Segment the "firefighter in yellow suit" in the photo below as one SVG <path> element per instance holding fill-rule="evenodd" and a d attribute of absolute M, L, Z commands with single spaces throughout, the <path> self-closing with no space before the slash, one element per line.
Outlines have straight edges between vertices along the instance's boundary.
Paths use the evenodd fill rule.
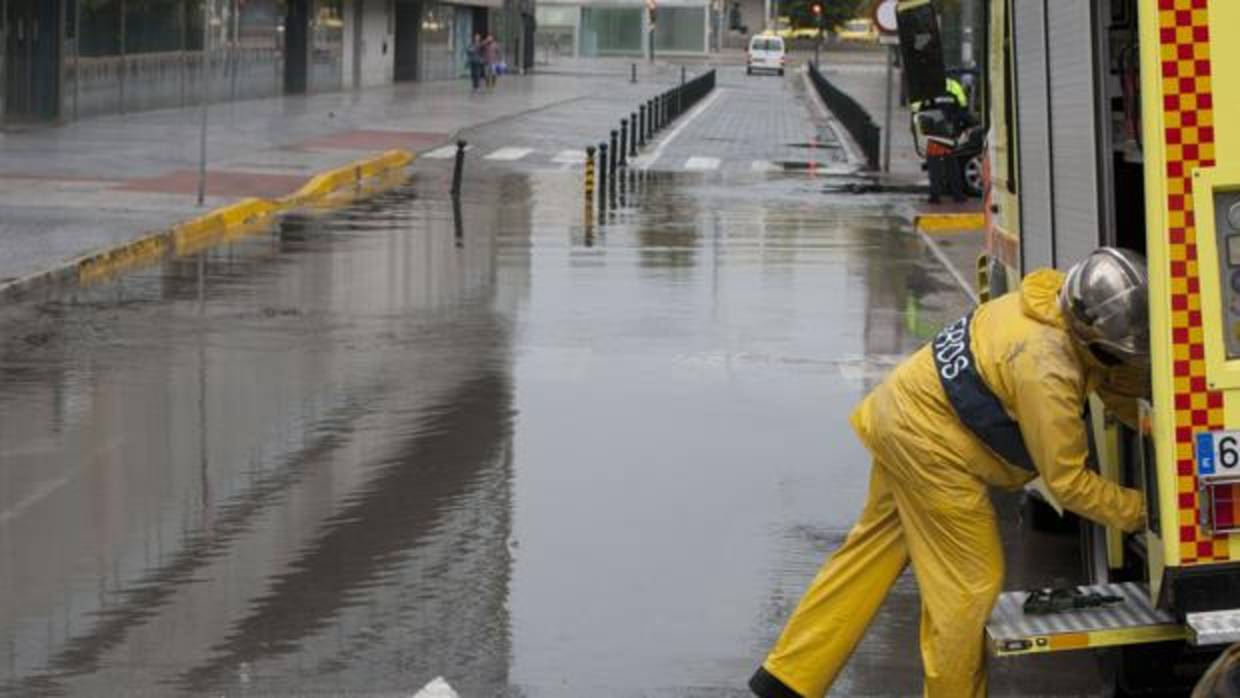
<path fill-rule="evenodd" d="M 854 411 L 851 424 L 873 457 L 868 498 L 857 524 L 812 582 L 777 643 L 748 684 L 762 698 L 818 698 L 829 690 L 895 581 L 911 560 L 921 598 L 920 644 L 924 668 L 924 695 L 934 698 L 985 697 L 984 626 L 1003 581 L 1003 560 L 997 523 L 986 487 L 1020 488 L 1039 476 L 1064 507 L 1095 521 L 1131 532 L 1144 526 L 1143 495 L 1106 480 L 1087 468 L 1087 437 L 1082 416 L 1088 393 L 1095 391 L 1123 418 L 1135 416 L 1135 398 L 1145 394 L 1148 383 L 1148 320 L 1146 263 L 1137 253 L 1102 247 L 1067 273 L 1043 269 L 1026 276 L 1020 289 L 979 306 L 897 367 Z"/>

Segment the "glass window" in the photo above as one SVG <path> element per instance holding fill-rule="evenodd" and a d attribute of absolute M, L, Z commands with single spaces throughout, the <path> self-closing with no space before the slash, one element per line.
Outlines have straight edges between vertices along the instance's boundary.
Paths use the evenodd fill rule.
<path fill-rule="evenodd" d="M 278 44 L 278 37 L 282 29 L 286 11 L 281 0 L 247 0 L 240 8 L 238 39 L 240 46 L 248 48 L 276 48 Z"/>
<path fill-rule="evenodd" d="M 556 26 L 571 26 L 577 23 L 578 8 L 571 6 L 550 6 L 538 5 L 535 10 L 536 14 L 536 21 L 539 26 L 545 25 Z"/>
<path fill-rule="evenodd" d="M 642 35 L 643 31 L 642 8 L 587 8 L 582 8 L 581 53 L 588 56 L 600 55 L 639 54 L 643 51 Z"/>
<path fill-rule="evenodd" d="M 121 50 L 120 30 L 121 16 L 120 0 L 94 0 L 96 1 L 80 4 L 80 28 L 79 53 L 85 57 L 120 56 Z"/>
<path fill-rule="evenodd" d="M 180 0 L 130 0 L 125 7 L 125 53 L 136 54 L 179 51 L 181 47 L 181 30 L 180 23 L 182 8 Z"/>
<path fill-rule="evenodd" d="M 312 41 L 310 70 L 312 88 L 317 91 L 339 89 L 343 79 L 343 32 L 344 28 L 342 0 L 315 0 L 315 10 L 311 22 Z"/>
<path fill-rule="evenodd" d="M 704 52 L 706 47 L 705 7 L 660 7 L 657 11 L 655 29 L 655 50 L 689 52 Z"/>

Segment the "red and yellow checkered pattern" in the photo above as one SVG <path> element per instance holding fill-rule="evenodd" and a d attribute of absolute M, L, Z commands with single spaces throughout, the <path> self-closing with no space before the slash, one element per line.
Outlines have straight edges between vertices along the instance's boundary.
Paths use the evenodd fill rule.
<path fill-rule="evenodd" d="M 1194 455 L 1194 434 L 1224 427 L 1223 394 L 1207 389 L 1192 182 L 1194 169 L 1215 165 L 1215 144 L 1208 0 L 1159 0 L 1159 27 L 1167 191 L 1167 224 L 1174 384 L 1175 440 L 1181 564 L 1188 565 L 1229 560 L 1229 547 L 1227 535 L 1208 536 L 1199 526 L 1200 502 Z M 1215 496 L 1217 523 L 1237 521 L 1236 503 L 1240 501 L 1240 493 L 1229 486 Z"/>

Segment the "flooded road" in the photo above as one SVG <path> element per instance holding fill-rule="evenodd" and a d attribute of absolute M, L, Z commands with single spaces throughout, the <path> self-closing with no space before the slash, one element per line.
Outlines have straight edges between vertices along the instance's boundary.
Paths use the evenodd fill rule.
<path fill-rule="evenodd" d="M 579 170 L 539 167 L 473 168 L 459 227 L 445 195 L 446 165 L 424 163 L 409 183 L 340 210 L 287 216 L 274 229 L 42 302 L 0 307 L 0 695 L 409 695 L 441 675 L 463 696 L 744 696 L 745 684 L 820 562 L 842 539 L 862 505 L 870 464 L 846 423 L 853 405 L 891 366 L 964 310 L 969 300 L 902 220 L 903 195 L 824 193 L 830 182 L 804 173 L 733 168 L 699 175 L 654 168 L 626 183 L 629 205 L 599 223 L 583 221 Z M 906 575 L 836 689 L 839 695 L 919 695 L 915 588 Z M 1036 684 L 1043 694 L 1080 695 L 1092 684 L 1062 670 Z M 1029 674 L 997 670 L 995 695 L 1029 695 Z M 1060 573 L 1049 557 L 1026 575 Z"/>

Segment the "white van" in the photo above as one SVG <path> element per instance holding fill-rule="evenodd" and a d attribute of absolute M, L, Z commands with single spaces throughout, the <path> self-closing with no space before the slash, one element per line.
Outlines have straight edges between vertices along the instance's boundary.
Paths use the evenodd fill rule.
<path fill-rule="evenodd" d="M 767 34 L 760 34 L 751 38 L 748 49 L 747 74 L 751 75 L 757 70 L 767 70 L 776 71 L 780 76 L 784 75 L 786 56 L 784 40 L 779 36 Z"/>

